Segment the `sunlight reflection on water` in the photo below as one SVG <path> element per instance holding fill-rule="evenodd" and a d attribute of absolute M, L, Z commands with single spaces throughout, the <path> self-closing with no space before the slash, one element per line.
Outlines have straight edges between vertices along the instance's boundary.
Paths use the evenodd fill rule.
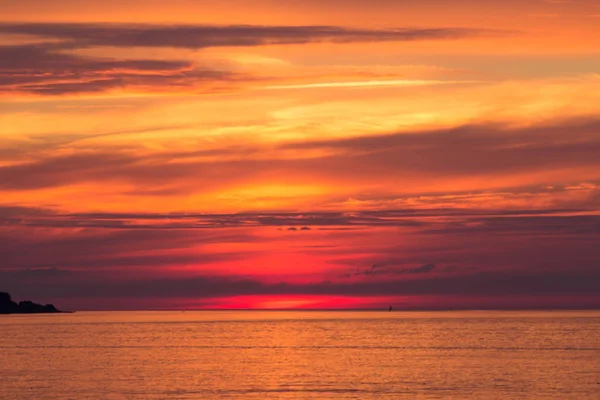
<path fill-rule="evenodd" d="M 599 399 L 600 392 L 600 312 L 392 312 L 326 312 L 222 311 L 170 312 L 85 312 L 58 315 L 2 316 L 0 320 L 0 399 L 106 398 L 125 399 L 226 399 L 351 399 L 426 399 L 443 398 L 504 399 L 524 398 L 547 399 Z"/>

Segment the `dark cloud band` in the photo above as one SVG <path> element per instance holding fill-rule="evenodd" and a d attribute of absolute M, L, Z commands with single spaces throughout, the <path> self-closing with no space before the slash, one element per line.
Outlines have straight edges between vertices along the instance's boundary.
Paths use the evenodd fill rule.
<path fill-rule="evenodd" d="M 5 23 L 0 25 L 0 32 L 14 34 L 25 34 L 62 40 L 72 47 L 105 46 L 128 47 L 153 47 L 200 48 L 234 46 L 239 47 L 287 44 L 299 44 L 319 42 L 335 42 L 339 43 L 360 42 L 433 40 L 452 39 L 493 33 L 498 34 L 506 32 L 464 28 L 408 28 L 381 30 L 362 29 L 328 26 L 269 26 L 235 25 L 214 26 L 206 25 L 154 25 L 132 24 L 77 24 L 55 23 L 31 23 L 15 24 Z"/>

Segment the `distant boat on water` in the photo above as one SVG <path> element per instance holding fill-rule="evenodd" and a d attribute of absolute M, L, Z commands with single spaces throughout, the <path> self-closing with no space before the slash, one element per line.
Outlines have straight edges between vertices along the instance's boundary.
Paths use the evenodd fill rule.
<path fill-rule="evenodd" d="M 388 312 L 391 312 L 392 310 L 393 309 L 391 305 L 390 304 Z"/>

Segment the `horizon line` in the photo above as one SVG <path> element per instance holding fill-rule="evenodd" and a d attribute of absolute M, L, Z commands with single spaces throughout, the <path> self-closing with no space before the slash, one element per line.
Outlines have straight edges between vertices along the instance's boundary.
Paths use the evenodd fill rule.
<path fill-rule="evenodd" d="M 179 311 L 184 312 L 188 311 L 193 312 L 238 311 L 248 311 L 252 312 L 269 311 L 277 311 L 306 312 L 310 311 L 329 312 L 335 311 L 338 312 L 374 312 L 374 311 L 386 313 L 393 312 L 441 312 L 464 311 L 560 311 L 600 311 L 600 307 L 596 306 L 590 307 L 566 307 L 562 308 L 552 307 L 524 308 L 418 308 L 394 309 L 390 311 L 386 308 L 150 308 L 128 309 L 93 309 L 67 310 L 62 312 L 102 312 L 106 311 L 117 312 L 148 311 Z"/>

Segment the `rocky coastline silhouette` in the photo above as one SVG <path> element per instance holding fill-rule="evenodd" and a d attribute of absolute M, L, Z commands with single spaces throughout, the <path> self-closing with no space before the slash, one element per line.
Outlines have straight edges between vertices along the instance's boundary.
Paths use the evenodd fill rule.
<path fill-rule="evenodd" d="M 48 313 L 60 313 L 63 311 L 57 310 L 53 304 L 42 305 L 30 301 L 21 301 L 18 303 L 12 300 L 10 293 L 0 292 L 0 314 L 25 314 Z"/>

